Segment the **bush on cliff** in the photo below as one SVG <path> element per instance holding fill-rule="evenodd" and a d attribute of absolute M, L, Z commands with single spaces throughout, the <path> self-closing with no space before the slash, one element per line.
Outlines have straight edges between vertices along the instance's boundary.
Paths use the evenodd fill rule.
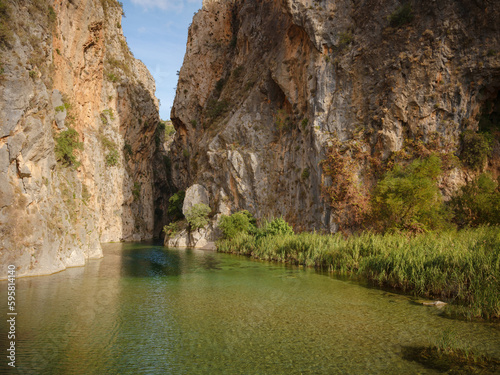
<path fill-rule="evenodd" d="M 204 227 L 209 224 L 208 216 L 211 211 L 210 207 L 207 204 L 200 203 L 193 206 L 185 215 L 188 222 L 192 230 L 200 229 Z"/>
<path fill-rule="evenodd" d="M 483 133 L 478 133 L 471 131 L 467 131 L 461 134 L 463 150 L 460 155 L 460 159 L 469 167 L 476 170 L 482 170 L 485 164 L 492 151 L 491 142 L 488 135 Z"/>
<path fill-rule="evenodd" d="M 185 196 L 185 191 L 180 190 L 172 195 L 169 199 L 169 205 L 167 211 L 168 214 L 174 221 L 177 220 L 183 219 L 184 217 L 182 210 L 184 200 Z"/>
<path fill-rule="evenodd" d="M 484 224 L 500 225 L 500 187 L 498 183 L 492 179 L 490 175 L 486 174 L 482 174 L 471 182 L 462 187 L 456 196 L 452 198 L 451 203 L 455 215 L 453 220 L 461 227 L 468 226 L 475 227 Z"/>
<path fill-rule="evenodd" d="M 79 134 L 76 130 L 72 128 L 68 128 L 67 130 L 63 131 L 55 137 L 56 144 L 55 147 L 55 151 L 56 159 L 63 164 L 63 166 L 67 167 L 71 166 L 75 168 L 79 167 L 80 163 L 77 159 L 76 155 L 74 154 L 75 150 L 83 150 L 83 143 L 79 141 Z"/>

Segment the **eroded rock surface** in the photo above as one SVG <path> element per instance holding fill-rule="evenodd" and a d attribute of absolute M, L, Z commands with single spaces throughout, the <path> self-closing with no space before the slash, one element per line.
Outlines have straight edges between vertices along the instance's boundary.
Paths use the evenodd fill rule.
<path fill-rule="evenodd" d="M 351 226 L 353 205 L 347 201 L 344 209 L 335 210 L 321 192 L 332 181 L 322 170 L 321 162 L 332 145 L 340 144 L 349 172 L 349 183 L 370 188 L 379 177 L 374 166 L 403 148 L 408 139 L 425 143 L 437 140 L 437 150 L 461 154 L 460 134 L 467 129 L 477 130 L 479 115 L 485 111 L 487 102 L 498 103 L 500 83 L 500 3 L 492 1 L 409 1 L 412 19 L 406 20 L 398 16 L 403 4 L 396 1 L 378 1 L 248 0 L 226 1 L 204 1 L 203 8 L 194 17 L 189 33 L 186 53 L 171 117 L 177 130 L 173 177 L 180 189 L 199 183 L 207 188 L 212 208 L 224 213 L 247 209 L 258 217 L 283 216 L 298 229 L 343 230 Z M 446 198 L 469 178 L 467 172 L 457 168 L 442 179 L 442 191 Z M 498 163 L 488 166 L 495 176 L 499 175 Z"/>
<path fill-rule="evenodd" d="M 18 276 L 49 274 L 71 266 L 83 265 L 87 259 L 102 257 L 101 242 L 150 239 L 155 233 L 155 222 L 162 221 L 163 193 L 156 188 L 166 176 L 160 154 L 161 143 L 154 138 L 164 136 L 158 133 L 158 101 L 154 95 L 155 87 L 154 80 L 142 62 L 132 57 L 121 29 L 122 8 L 115 0 L 77 0 L 58 2 L 40 0 L 36 2 L 22 1 L 8 2 L 7 23 L 12 33 L 0 47 L 0 232 L 0 265 L 16 264 Z M 78 162 L 70 166 L 64 166 L 55 153 L 56 139 L 70 128 L 75 129 L 83 147 L 74 151 Z"/>

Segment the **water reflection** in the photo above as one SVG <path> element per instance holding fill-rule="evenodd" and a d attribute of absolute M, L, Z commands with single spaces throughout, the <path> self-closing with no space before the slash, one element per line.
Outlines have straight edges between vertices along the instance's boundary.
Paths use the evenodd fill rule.
<path fill-rule="evenodd" d="M 181 263 L 180 253 L 168 251 L 160 247 L 149 247 L 151 248 L 129 249 L 123 251 L 121 258 L 122 265 L 121 270 L 121 277 L 150 277 L 173 276 L 181 275 L 183 267 Z"/>
<path fill-rule="evenodd" d="M 491 325 L 462 322 L 439 318 L 437 310 L 411 304 L 409 297 L 361 286 L 353 281 L 343 281 L 311 271 L 253 260 L 247 258 L 187 249 L 168 249 L 148 244 L 111 244 L 104 246 L 105 258 L 90 262 L 85 268 L 74 268 L 52 276 L 18 280 L 19 323 L 18 327 L 18 363 L 23 373 L 30 374 L 225 374 L 247 373 L 272 374 L 313 373 L 382 374 L 390 373 L 421 374 L 437 372 L 405 358 L 404 348 L 426 345 L 445 329 L 454 329 L 458 342 L 464 342 L 479 352 L 500 357 L 500 332 Z M 6 301 L 6 283 L 0 283 L 0 298 Z M 0 334 L 0 343 L 4 348 L 6 335 Z M 0 371 L 6 370 L 6 362 L 1 362 Z"/>

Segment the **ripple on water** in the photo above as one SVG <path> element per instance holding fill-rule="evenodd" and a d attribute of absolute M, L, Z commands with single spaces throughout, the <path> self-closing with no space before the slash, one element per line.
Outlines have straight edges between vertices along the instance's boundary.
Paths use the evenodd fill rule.
<path fill-rule="evenodd" d="M 20 366 L 38 373 L 105 374 L 109 373 L 130 374 L 219 374 L 299 374 L 385 374 L 390 373 L 413 374 L 436 373 L 402 357 L 402 347 L 428 345 L 446 329 L 454 330 L 458 341 L 466 343 L 480 352 L 500 357 L 500 332 L 495 325 L 463 322 L 440 318 L 438 310 L 413 304 L 409 297 L 365 287 L 356 282 L 336 279 L 316 272 L 229 255 L 191 250 L 169 250 L 145 244 L 115 244 L 104 246 L 105 258 L 90 262 L 85 268 L 73 269 L 52 276 L 18 280 L 19 324 L 19 346 L 18 357 Z M 6 288 L 2 288 L 0 298 L 5 298 Z"/>

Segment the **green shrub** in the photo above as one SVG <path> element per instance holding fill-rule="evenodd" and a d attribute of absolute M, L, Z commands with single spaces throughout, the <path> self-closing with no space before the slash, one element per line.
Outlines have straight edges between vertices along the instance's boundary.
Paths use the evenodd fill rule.
<path fill-rule="evenodd" d="M 234 69 L 232 74 L 236 79 L 240 78 L 243 73 L 244 73 L 244 69 L 243 65 L 241 65 Z"/>
<path fill-rule="evenodd" d="M 174 219 L 175 220 L 179 220 L 183 218 L 184 218 L 184 216 L 182 210 L 184 200 L 185 196 L 185 191 L 182 191 L 182 190 L 175 193 L 169 198 L 169 205 L 167 211 L 168 215 Z"/>
<path fill-rule="evenodd" d="M 10 8 L 8 4 L 5 0 L 0 0 L 0 47 L 8 47 L 12 41 L 13 35 L 12 29 L 8 22 L 10 19 Z"/>
<path fill-rule="evenodd" d="M 72 128 L 68 128 L 68 129 L 58 134 L 55 138 L 56 143 L 55 148 L 55 153 L 57 161 L 61 162 L 63 166 L 67 167 L 71 166 L 75 168 L 79 167 L 80 163 L 77 159 L 74 153 L 75 150 L 83 150 L 83 143 L 79 141 L 79 134 L 76 130 Z"/>
<path fill-rule="evenodd" d="M 179 230 L 179 226 L 178 222 L 172 222 L 169 224 L 164 226 L 163 231 L 167 237 L 171 237 L 176 235 L 177 234 Z"/>
<path fill-rule="evenodd" d="M 237 45 L 237 35 L 234 35 L 231 40 L 229 45 L 231 49 L 234 49 Z"/>
<path fill-rule="evenodd" d="M 301 122 L 301 126 L 304 131 L 307 127 L 309 121 L 308 118 L 304 118 Z"/>
<path fill-rule="evenodd" d="M 459 158 L 467 165 L 473 169 L 478 170 L 482 169 L 487 159 L 490 155 L 492 150 L 491 142 L 488 138 L 488 136 L 482 133 L 478 133 L 471 131 L 466 131 L 461 135 L 463 148 Z"/>
<path fill-rule="evenodd" d="M 126 158 L 131 157 L 133 154 L 132 146 L 128 143 L 125 143 L 124 147 L 124 151 L 123 149 Z"/>
<path fill-rule="evenodd" d="M 100 135 L 99 138 L 103 147 L 107 152 L 106 156 L 105 157 L 105 162 L 107 166 L 116 166 L 119 162 L 119 158 L 118 147 L 116 143 L 107 137 L 103 135 Z"/>
<path fill-rule="evenodd" d="M 246 210 L 243 210 L 228 216 L 223 215 L 219 224 L 219 228 L 220 228 L 223 234 L 224 238 L 229 239 L 234 238 L 237 234 L 242 233 L 251 234 L 255 233 L 256 229 L 256 221 L 252 214 Z"/>
<path fill-rule="evenodd" d="M 280 132 L 284 131 L 282 130 L 287 130 L 291 128 L 291 120 L 289 114 L 283 109 L 279 109 L 274 116 L 274 119 L 275 125 Z"/>
<path fill-rule="evenodd" d="M 114 166 L 118 165 L 119 161 L 119 155 L 117 150 L 115 149 L 111 150 L 110 150 L 108 154 L 105 157 L 105 162 L 107 166 Z"/>
<path fill-rule="evenodd" d="M 176 132 L 175 128 L 172 123 L 172 122 L 169 121 L 165 126 L 165 137 L 168 137 L 166 138 L 173 136 Z"/>
<path fill-rule="evenodd" d="M 132 191 L 133 197 L 134 195 L 134 200 L 138 200 L 140 198 L 141 184 L 142 183 L 136 182 L 135 181 L 134 186 Z"/>
<path fill-rule="evenodd" d="M 446 214 L 438 186 L 437 180 L 441 173 L 441 160 L 437 155 L 432 155 L 427 158 L 414 160 L 407 168 L 397 164 L 377 183 L 372 200 L 374 219 L 379 222 L 382 230 L 394 229 L 401 230 L 408 230 L 414 232 L 419 232 L 438 228 L 445 225 Z"/>
<path fill-rule="evenodd" d="M 451 203 L 454 213 L 454 221 L 460 226 L 470 226 L 475 227 L 484 224 L 489 224 L 500 225 L 500 195 L 499 184 L 495 181 L 487 174 L 481 174 L 480 176 L 461 188 L 457 195 L 452 198 Z"/>
<path fill-rule="evenodd" d="M 208 216 L 211 211 L 210 207 L 207 204 L 200 203 L 193 206 L 185 215 L 190 227 L 194 230 L 205 227 L 209 223 Z"/>
<path fill-rule="evenodd" d="M 406 3 L 395 10 L 388 18 L 391 27 L 400 27 L 411 22 L 414 18 L 413 10 L 410 3 Z"/>
<path fill-rule="evenodd" d="M 89 199 L 90 199 L 91 195 L 89 191 L 87 186 L 84 184 L 82 184 L 82 189 L 81 198 L 84 203 L 87 204 Z"/>
<path fill-rule="evenodd" d="M 110 117 L 109 118 L 112 122 L 115 119 L 113 110 L 110 108 L 103 110 L 102 113 L 104 116 Z"/>
<path fill-rule="evenodd" d="M 71 104 L 67 102 L 62 102 L 64 103 L 60 106 L 55 107 L 55 111 L 58 112 L 63 112 L 69 110 L 71 108 Z"/>
<path fill-rule="evenodd" d="M 223 88 L 225 83 L 225 79 L 222 78 L 216 82 L 215 90 L 218 92 L 221 92 Z"/>
<path fill-rule="evenodd" d="M 48 8 L 48 15 L 49 23 L 50 25 L 54 25 L 57 19 L 57 15 L 53 7 L 49 5 Z"/>
<path fill-rule="evenodd" d="M 338 42 L 340 50 L 341 49 L 343 49 L 349 45 L 353 42 L 353 37 L 351 32 L 341 32 L 339 35 L 339 42 Z"/>
<path fill-rule="evenodd" d="M 216 99 L 212 99 L 208 101 L 207 106 L 207 111 L 208 117 L 209 117 L 213 120 L 214 120 L 224 114 L 227 110 L 229 106 L 229 104 L 226 100 L 222 100 L 218 101 Z"/>
<path fill-rule="evenodd" d="M 114 83 L 118 81 L 118 77 L 114 74 L 112 73 L 108 73 L 107 72 L 106 77 L 109 81 Z"/>
<path fill-rule="evenodd" d="M 266 236 L 269 235 L 273 236 L 280 235 L 286 236 L 287 235 L 293 235 L 294 233 L 293 229 L 281 216 L 265 223 L 264 224 L 261 229 L 258 233 L 258 237 Z"/>
<path fill-rule="evenodd" d="M 310 174 L 309 168 L 307 166 L 302 172 L 301 176 L 301 180 L 305 181 L 306 180 L 309 178 Z"/>

